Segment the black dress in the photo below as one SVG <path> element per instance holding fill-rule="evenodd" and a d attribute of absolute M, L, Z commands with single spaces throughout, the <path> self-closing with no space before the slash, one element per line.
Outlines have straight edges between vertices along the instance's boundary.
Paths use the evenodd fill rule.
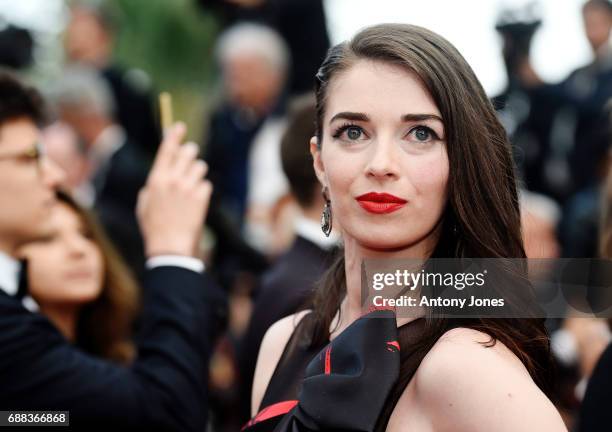
<path fill-rule="evenodd" d="M 294 331 L 284 350 L 263 397 L 258 414 L 243 427 L 244 432 L 273 431 L 300 431 L 331 430 L 374 431 L 382 418 L 385 425 L 391 412 L 390 405 L 397 401 L 390 401 L 390 394 L 398 379 L 400 367 L 400 347 L 398 336 L 404 341 L 417 340 L 423 329 L 424 319 L 417 319 L 397 329 L 395 313 L 389 310 L 377 310 L 362 317 L 354 322 L 330 343 L 319 345 L 311 344 L 314 327 L 314 314 L 310 313 L 303 317 Z M 414 374 L 424 355 L 420 351 L 408 352 L 412 346 L 401 346 L 403 361 Z"/>

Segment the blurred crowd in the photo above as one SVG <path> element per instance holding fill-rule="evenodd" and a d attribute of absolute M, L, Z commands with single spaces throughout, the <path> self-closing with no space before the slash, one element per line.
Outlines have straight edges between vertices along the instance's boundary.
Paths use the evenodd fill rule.
<path fill-rule="evenodd" d="M 311 91 L 318 67 L 330 45 L 322 0 L 196 0 L 201 12 L 218 14 L 222 28 L 214 46 L 222 96 L 200 125 L 189 125 L 201 135 L 200 156 L 207 162 L 214 189 L 199 254 L 212 274 L 229 296 L 229 311 L 224 331 L 217 341 L 210 367 L 210 430 L 235 431 L 249 418 L 251 386 L 258 351 L 264 334 L 271 324 L 307 305 L 314 286 L 333 256 L 340 237 L 334 232 L 329 238 L 321 236 L 320 219 L 325 200 L 313 171 L 308 142 L 314 131 L 315 105 Z M 139 326 L 137 310 L 145 260 L 144 244 L 135 215 L 138 192 L 144 185 L 163 132 L 158 120 L 154 78 L 115 63 L 113 58 L 116 24 L 103 7 L 72 1 L 63 39 L 65 64 L 61 76 L 43 91 L 51 113 L 42 140 L 45 153 L 65 171 L 65 217 L 69 226 L 81 206 L 93 210 L 118 253 L 107 270 L 117 274 L 111 311 L 100 315 L 102 332 L 88 322 L 74 343 L 107 359 L 129 363 L 134 354 L 128 335 Z M 526 250 L 528 258 L 612 257 L 612 186 L 610 134 L 612 86 L 612 3 L 607 0 L 587 0 L 582 9 L 584 31 L 593 53 L 593 61 L 576 70 L 560 83 L 545 83 L 533 67 L 529 48 L 543 20 L 530 9 L 507 11 L 497 22 L 508 80 L 505 90 L 491 99 L 512 142 L 516 165 L 521 179 L 520 201 Z M 571 431 L 576 429 L 586 385 L 600 357 L 612 339 L 608 322 L 592 319 L 570 319 L 550 323 L 553 353 L 558 363 L 559 385 L 552 397 Z M 14 43 L 0 42 L 0 59 L 5 67 L 20 73 L 27 69 L 33 42 L 25 31 L 12 28 L 0 36 Z M 123 335 L 113 343 L 104 342 L 104 331 Z M 35 282 L 31 294 L 38 303 L 53 302 L 37 294 Z M 62 315 L 49 308 L 51 319 L 61 327 Z M 41 252 L 36 248 L 24 252 L 29 257 Z M 40 285 L 54 283 L 42 277 Z M 36 271 L 29 276 L 36 282 Z"/>

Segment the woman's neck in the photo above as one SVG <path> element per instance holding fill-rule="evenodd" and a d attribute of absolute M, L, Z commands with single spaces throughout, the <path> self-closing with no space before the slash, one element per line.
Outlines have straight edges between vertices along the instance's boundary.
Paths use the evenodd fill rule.
<path fill-rule="evenodd" d="M 67 340 L 74 343 L 76 339 L 77 325 L 79 310 L 78 306 L 68 305 L 40 305 L 40 312 L 44 315 L 54 324 Z"/>
<path fill-rule="evenodd" d="M 438 232 L 432 232 L 430 236 L 415 244 L 403 249 L 395 250 L 376 250 L 363 247 L 354 239 L 347 235 L 344 236 L 345 273 L 346 281 L 346 295 L 341 304 L 340 311 L 333 320 L 331 327 L 332 331 L 331 335 L 332 339 L 340 333 L 363 314 L 363 306 L 361 301 L 362 283 L 362 263 L 364 259 L 423 259 L 431 254 L 438 238 Z M 408 323 L 417 317 L 410 318 L 398 318 L 398 326 Z"/>

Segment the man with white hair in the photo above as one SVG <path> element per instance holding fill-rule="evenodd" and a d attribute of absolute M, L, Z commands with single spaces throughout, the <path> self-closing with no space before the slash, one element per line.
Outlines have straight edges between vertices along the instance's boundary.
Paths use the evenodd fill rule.
<path fill-rule="evenodd" d="M 245 23 L 234 26 L 220 36 L 216 49 L 216 57 L 222 73 L 223 99 L 212 115 L 207 133 L 205 159 L 209 165 L 209 177 L 215 187 L 212 210 L 207 222 L 217 237 L 215 260 L 221 279 L 229 286 L 237 271 L 246 268 L 256 273 L 262 271 L 266 265 L 265 259 L 242 239 L 241 234 L 246 208 L 249 173 L 249 157 L 254 139 L 267 119 L 283 113 L 284 107 L 282 92 L 285 84 L 289 62 L 289 53 L 284 41 L 274 30 L 262 25 Z"/>
<path fill-rule="evenodd" d="M 92 69 L 80 66 L 74 66 L 66 69 L 50 95 L 55 104 L 61 119 L 74 129 L 83 147 L 89 170 L 88 181 L 80 185 L 78 195 L 85 204 L 95 207 L 103 224 L 114 242 L 134 270 L 141 269 L 144 259 L 142 244 L 134 213 L 138 192 L 145 183 L 148 167 L 147 157 L 132 143 L 122 127 L 114 121 L 114 100 L 109 85 Z"/>
<path fill-rule="evenodd" d="M 272 29 L 258 24 L 248 23 L 242 23 L 231 28 L 221 35 L 218 41 L 216 50 L 218 62 L 222 70 L 224 85 L 230 102 L 244 109 L 252 110 L 252 114 L 259 117 L 267 115 L 276 103 L 285 81 L 289 64 L 289 52 L 283 40 Z"/>
<path fill-rule="evenodd" d="M 217 59 L 221 68 L 224 93 L 223 102 L 214 112 L 210 123 L 206 159 L 210 167 L 210 177 L 215 187 L 215 199 L 219 200 L 225 211 L 238 225 L 242 225 L 245 209 L 248 173 L 248 156 L 253 139 L 266 119 L 276 111 L 282 111 L 281 93 L 285 82 L 289 58 L 288 51 L 282 39 L 271 29 L 261 25 L 244 23 L 231 28 L 220 37 L 217 47 Z"/>

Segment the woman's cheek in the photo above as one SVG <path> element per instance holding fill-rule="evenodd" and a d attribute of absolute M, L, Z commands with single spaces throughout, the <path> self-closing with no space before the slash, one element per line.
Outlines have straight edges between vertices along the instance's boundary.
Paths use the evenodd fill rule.
<path fill-rule="evenodd" d="M 332 203 L 336 203 L 341 204 L 344 206 L 346 202 L 351 199 L 351 195 L 350 182 L 346 181 L 343 181 L 343 179 L 336 179 L 336 181 L 329 179 L 329 188 L 330 198 Z"/>
<path fill-rule="evenodd" d="M 351 210 L 350 203 L 351 205 L 352 195 L 351 190 L 352 178 L 347 176 L 335 175 L 334 177 L 328 178 L 330 191 L 330 196 L 332 203 L 332 214 L 338 223 L 348 215 L 350 215 Z"/>
<path fill-rule="evenodd" d="M 97 277 L 98 285 L 102 286 L 104 281 L 103 281 L 105 269 L 105 265 L 102 253 L 97 247 L 98 246 L 94 246 L 95 261 L 95 265 Z"/>
<path fill-rule="evenodd" d="M 415 164 L 410 168 L 412 182 L 419 195 L 423 195 L 429 197 L 438 196 L 442 201 L 445 197 L 446 186 L 448 181 L 448 160 L 444 157 L 439 157 L 429 160 L 425 159 L 421 163 Z"/>
<path fill-rule="evenodd" d="M 61 289 L 62 283 L 60 274 L 62 272 L 60 263 L 55 262 L 52 258 L 54 254 L 44 253 L 39 257 L 35 257 L 30 261 L 28 274 L 29 280 L 29 288 L 32 296 L 40 301 L 44 301 L 50 297 L 56 289 Z"/>

